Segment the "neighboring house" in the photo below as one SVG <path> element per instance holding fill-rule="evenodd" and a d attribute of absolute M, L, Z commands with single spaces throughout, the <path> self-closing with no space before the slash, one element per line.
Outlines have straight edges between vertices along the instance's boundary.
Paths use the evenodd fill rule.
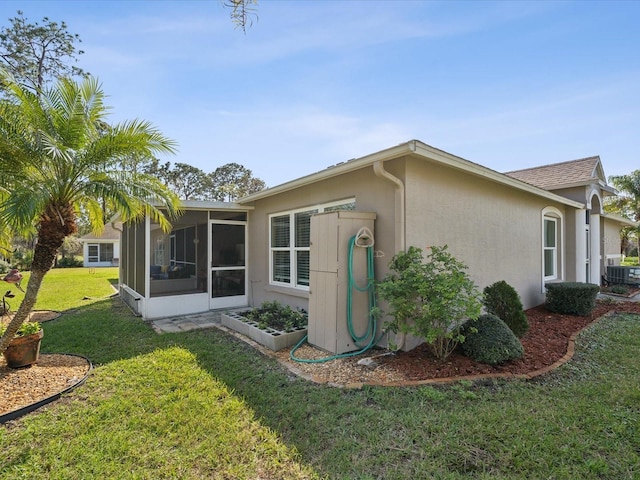
<path fill-rule="evenodd" d="M 620 227 L 635 223 L 603 212 L 603 198 L 616 192 L 608 185 L 598 157 L 503 174 L 414 140 L 318 172 L 251 195 L 234 203 L 184 202 L 186 214 L 174 223 L 173 231 L 165 235 L 149 218 L 145 223 L 125 225 L 122 235 L 121 292 L 123 299 L 145 319 L 260 303 L 271 300 L 306 309 L 325 308 L 344 301 L 344 278 L 324 275 L 324 271 L 345 271 L 345 258 L 336 258 L 320 269 L 314 256 L 344 256 L 345 240 L 360 225 L 370 225 L 375 237 L 375 278 L 382 279 L 394 254 L 411 246 L 448 245 L 451 253 L 469 266 L 469 274 L 480 288 L 502 279 L 517 288 L 526 309 L 544 302 L 547 282 L 579 281 L 599 284 L 606 265 L 620 263 Z M 344 210 L 355 213 L 329 214 L 337 220 L 325 222 L 319 213 Z M 326 313 L 310 311 L 310 322 Z"/>
<path fill-rule="evenodd" d="M 115 224 L 107 223 L 101 235 L 97 236 L 92 233 L 79 237 L 83 244 L 83 263 L 84 267 L 107 267 L 119 265 L 120 251 L 120 237 L 122 224 Z"/>

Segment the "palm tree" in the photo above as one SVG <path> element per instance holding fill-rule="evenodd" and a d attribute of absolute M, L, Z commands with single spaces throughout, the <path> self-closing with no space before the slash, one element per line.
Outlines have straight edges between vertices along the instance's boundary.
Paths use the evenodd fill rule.
<path fill-rule="evenodd" d="M 21 324 L 26 320 L 34 305 L 44 276 L 52 267 L 55 257 L 65 238 L 77 231 L 77 211 L 87 212 L 92 229 L 99 234 L 104 226 L 103 203 L 112 211 L 119 213 L 123 221 L 136 220 L 148 214 L 166 230 L 170 229 L 170 219 L 178 215 L 180 207 L 178 198 L 156 178 L 127 169 L 123 160 L 134 154 L 151 156 L 157 153 L 174 153 L 174 143 L 147 122 L 135 120 L 110 126 L 105 122 L 107 107 L 103 104 L 105 96 L 96 78 L 88 77 L 79 82 L 61 78 L 53 87 L 35 93 L 20 85 L 5 70 L 0 70 L 0 80 L 4 83 L 7 95 L 0 103 L 0 233 L 23 233 L 35 230 L 37 240 L 29 279 L 24 299 L 0 341 L 0 353 L 4 351 Z"/>
<path fill-rule="evenodd" d="M 637 222 L 640 221 L 640 170 L 635 170 L 629 174 L 609 177 L 609 182 L 622 194 L 616 197 L 611 207 L 613 211 L 620 214 L 625 217 Z M 638 251 L 640 252 L 640 228 L 630 229 L 635 232 L 638 243 Z"/>

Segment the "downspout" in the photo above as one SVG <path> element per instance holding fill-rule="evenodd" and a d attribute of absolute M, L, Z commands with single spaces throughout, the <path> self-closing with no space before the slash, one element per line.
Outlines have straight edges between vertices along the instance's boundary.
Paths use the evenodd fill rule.
<path fill-rule="evenodd" d="M 406 251 L 405 228 L 405 185 L 401 180 L 384 169 L 384 161 L 376 161 L 373 165 L 374 173 L 379 177 L 388 180 L 394 184 L 396 188 L 395 191 L 395 243 L 399 251 Z"/>
<path fill-rule="evenodd" d="M 405 219 L 405 185 L 401 180 L 384 169 L 384 162 L 379 160 L 373 164 L 373 169 L 376 176 L 387 180 L 395 185 L 395 244 L 398 251 L 406 252 Z M 399 350 L 404 346 L 406 339 L 406 333 L 398 333 L 395 340 L 397 350 Z"/>

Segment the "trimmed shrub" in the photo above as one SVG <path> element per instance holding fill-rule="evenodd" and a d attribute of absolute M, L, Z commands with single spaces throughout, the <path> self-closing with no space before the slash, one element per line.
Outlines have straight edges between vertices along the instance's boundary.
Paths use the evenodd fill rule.
<path fill-rule="evenodd" d="M 467 322 L 462 329 L 465 339 L 461 346 L 464 354 L 469 357 L 478 362 L 494 365 L 497 365 L 523 357 L 524 349 L 520 341 L 508 326 L 499 317 L 489 314 L 484 314 L 474 321 L 472 320 Z"/>
<path fill-rule="evenodd" d="M 520 298 L 515 289 L 505 281 L 499 281 L 484 288 L 484 304 L 488 313 L 496 316 L 503 320 L 516 336 L 520 338 L 525 334 L 529 327 L 528 321 Z"/>
<path fill-rule="evenodd" d="M 57 260 L 57 268 L 71 268 L 82 267 L 83 265 L 83 261 L 81 258 L 69 257 L 63 257 Z"/>
<path fill-rule="evenodd" d="M 563 282 L 561 283 L 552 283 L 546 285 L 547 292 L 545 305 L 547 309 L 553 312 L 563 314 L 569 314 L 583 316 L 589 316 L 595 307 L 597 295 L 600 289 L 598 285 L 588 283 L 576 282 Z"/>

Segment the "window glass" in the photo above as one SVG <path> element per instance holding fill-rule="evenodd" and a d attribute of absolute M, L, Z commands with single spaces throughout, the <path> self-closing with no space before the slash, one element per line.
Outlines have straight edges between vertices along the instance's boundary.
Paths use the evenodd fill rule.
<path fill-rule="evenodd" d="M 544 273 L 545 277 L 551 277 L 555 276 L 555 255 L 553 250 L 545 250 L 544 255 Z"/>
<path fill-rule="evenodd" d="M 543 231 L 544 239 L 544 259 L 543 257 L 544 265 L 544 275 L 545 279 L 553 279 L 557 277 L 557 219 L 545 218 L 543 223 L 544 233 Z"/>
<path fill-rule="evenodd" d="M 309 288 L 310 236 L 310 223 L 312 215 L 321 212 L 340 210 L 355 210 L 355 199 L 346 199 L 308 209 L 301 209 L 275 215 L 270 217 L 270 248 L 271 252 L 270 263 L 272 275 L 271 282 L 288 284 L 289 286 L 304 289 Z"/>
<path fill-rule="evenodd" d="M 113 244 L 110 243 L 100 244 L 100 261 L 103 262 L 111 262 L 113 259 Z"/>
<path fill-rule="evenodd" d="M 287 248 L 290 244 L 290 219 L 289 215 L 283 215 L 283 216 L 272 217 L 271 228 L 271 246 L 277 248 Z"/>
<path fill-rule="evenodd" d="M 554 220 L 547 219 L 544 221 L 545 237 L 545 247 L 556 247 L 556 227 L 555 229 L 556 224 Z"/>
<path fill-rule="evenodd" d="M 91 244 L 93 245 L 88 245 L 88 260 L 91 262 L 97 262 L 99 258 L 99 252 L 98 245 L 96 244 Z"/>
<path fill-rule="evenodd" d="M 310 243 L 310 223 L 311 215 L 318 212 L 315 210 L 310 211 L 295 213 L 295 247 L 309 247 Z"/>
<path fill-rule="evenodd" d="M 286 283 L 290 283 L 291 277 L 291 272 L 290 255 L 289 251 L 273 251 L 273 281 L 277 282 Z"/>
<path fill-rule="evenodd" d="M 307 249 L 306 251 L 300 251 L 296 252 L 296 274 L 297 272 L 296 284 L 309 287 L 309 263 L 310 253 Z"/>

